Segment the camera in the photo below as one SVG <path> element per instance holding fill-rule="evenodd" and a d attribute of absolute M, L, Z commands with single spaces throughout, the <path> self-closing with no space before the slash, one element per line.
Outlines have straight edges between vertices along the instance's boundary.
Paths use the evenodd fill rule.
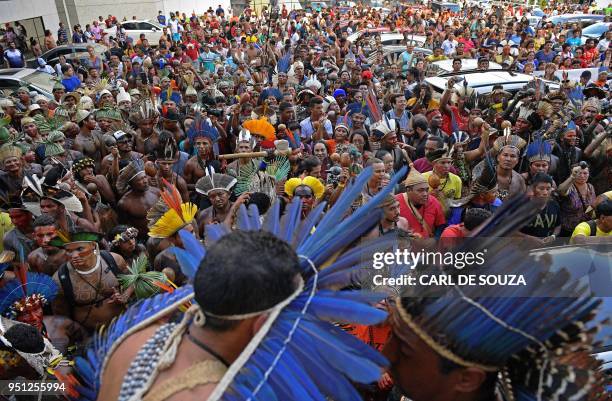
<path fill-rule="evenodd" d="M 339 183 L 339 178 L 342 173 L 342 168 L 339 166 L 332 166 L 331 168 L 327 170 L 327 173 L 326 184 L 330 185 L 331 184 L 335 189 Z"/>

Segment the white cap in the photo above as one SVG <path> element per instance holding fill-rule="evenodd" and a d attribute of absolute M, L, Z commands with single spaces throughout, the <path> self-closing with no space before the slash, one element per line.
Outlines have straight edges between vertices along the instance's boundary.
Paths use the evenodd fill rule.
<path fill-rule="evenodd" d="M 119 92 L 117 95 L 117 103 L 119 104 L 122 102 L 127 101 L 131 102 L 131 96 L 127 93 L 123 87 L 121 87 L 119 88 Z"/>
<path fill-rule="evenodd" d="M 105 89 L 99 92 L 99 96 L 100 98 L 105 95 L 107 95 L 107 94 L 112 96 L 111 92 L 107 89 Z"/>

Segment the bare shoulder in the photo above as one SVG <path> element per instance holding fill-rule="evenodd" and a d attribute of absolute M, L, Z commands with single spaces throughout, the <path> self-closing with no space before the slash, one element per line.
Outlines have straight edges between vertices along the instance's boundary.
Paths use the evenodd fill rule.
<path fill-rule="evenodd" d="M 156 323 L 136 332 L 129 336 L 113 351 L 106 365 L 101 378 L 100 386 L 101 390 L 98 396 L 98 401 L 114 401 L 118 399 L 118 395 L 125 376 L 131 363 L 141 348 L 160 326 L 160 324 Z"/>

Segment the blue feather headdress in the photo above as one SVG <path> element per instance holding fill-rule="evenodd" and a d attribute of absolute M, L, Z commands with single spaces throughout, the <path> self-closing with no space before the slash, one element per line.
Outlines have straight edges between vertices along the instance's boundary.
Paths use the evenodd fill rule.
<path fill-rule="evenodd" d="M 292 53 L 289 52 L 285 53 L 285 55 L 278 60 L 276 69 L 278 74 L 282 73 L 287 74 L 289 71 L 291 64 L 291 54 Z"/>
<path fill-rule="evenodd" d="M 43 274 L 31 272 L 27 272 L 24 278 L 17 278 L 10 281 L 0 290 L 0 314 L 10 318 L 14 318 L 23 313 L 38 307 L 42 307 L 52 301 L 58 293 L 58 286 L 50 276 Z"/>
<path fill-rule="evenodd" d="M 529 162 L 540 161 L 546 161 L 551 162 L 552 147 L 549 142 L 544 140 L 541 138 L 536 138 L 533 142 L 529 144 L 526 150 L 526 156 Z"/>
<path fill-rule="evenodd" d="M 248 210 L 242 205 L 238 213 L 238 230 L 267 230 L 293 246 L 301 261 L 302 284 L 290 298 L 273 309 L 264 325 L 223 377 L 208 400 L 361 400 L 352 383 L 373 383 L 380 377 L 386 362 L 376 351 L 336 326 L 337 321 L 371 325 L 383 321 L 387 314 L 370 305 L 386 295 L 354 291 L 336 291 L 350 284 L 352 273 L 363 264 L 363 255 L 376 248 L 375 243 L 354 247 L 342 255 L 342 250 L 369 231 L 380 219 L 381 211 L 378 207 L 404 173 L 400 171 L 386 188 L 347 218 L 347 212 L 371 176 L 372 168 L 367 168 L 343 193 L 328 213 L 323 213 L 326 205 L 321 202 L 305 219 L 301 218 L 301 202 L 297 200 L 288 205 L 285 215 L 281 218 L 280 203 L 276 202 L 269 211 L 263 223 L 254 204 Z M 94 400 L 100 387 L 100 380 L 105 364 L 115 347 L 129 334 L 144 327 L 193 297 L 193 288 L 187 285 L 173 293 L 150 298 L 131 308 L 114 323 L 107 335 L 97 337 L 86 358 L 79 358 L 76 364 L 83 388 L 77 388 L 84 400 Z M 196 238 L 186 231 L 180 231 L 184 248 L 172 248 L 184 274 L 192 280 L 206 251 Z M 229 232 L 224 225 L 209 225 L 207 229 L 207 243 L 213 243 Z M 381 244 L 388 244 L 388 238 L 382 237 Z"/>
<path fill-rule="evenodd" d="M 503 379 L 498 383 L 508 399 L 520 401 L 551 400 L 591 400 L 586 395 L 599 388 L 601 379 L 593 365 L 575 366 L 567 356 L 575 354 L 588 359 L 592 346 L 588 339 L 598 328 L 585 329 L 585 323 L 593 318 L 593 312 L 601 301 L 590 296 L 586 287 L 564 270 L 553 270 L 548 263 L 528 254 L 519 244 L 512 244 L 502 238 L 526 224 L 539 209 L 524 196 L 506 202 L 485 224 L 472 234 L 478 237 L 469 240 L 460 251 L 478 251 L 487 250 L 484 274 L 502 276 L 511 274 L 524 276 L 525 285 L 470 286 L 452 285 L 435 287 L 435 294 L 431 287 L 423 288 L 408 287 L 392 306 L 392 324 L 399 339 L 415 334 L 442 357 L 460 366 L 478 368 L 487 372 L 502 372 Z M 430 266 L 432 274 L 454 275 L 457 269 L 441 266 Z"/>
<path fill-rule="evenodd" d="M 193 122 L 190 127 L 187 133 L 187 136 L 189 140 L 190 145 L 194 150 L 196 138 L 203 137 L 210 139 L 210 140 L 216 148 L 220 136 L 218 130 L 210 123 L 208 119 L 199 112 L 196 112 L 194 118 Z M 218 153 L 217 149 L 214 153 Z"/>

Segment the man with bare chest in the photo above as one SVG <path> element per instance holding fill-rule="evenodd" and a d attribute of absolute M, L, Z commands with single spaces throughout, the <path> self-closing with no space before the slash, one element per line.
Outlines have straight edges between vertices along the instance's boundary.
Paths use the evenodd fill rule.
<path fill-rule="evenodd" d="M 499 197 L 503 201 L 526 191 L 525 179 L 513 168 L 518 164 L 520 152 L 519 148 L 509 145 L 507 145 L 501 148 L 497 156 L 497 161 L 498 163 L 496 167 Z"/>
<path fill-rule="evenodd" d="M 157 203 L 160 193 L 159 189 L 149 186 L 147 177 L 144 171 L 144 165 L 141 159 L 132 162 L 121 171 L 117 183 L 117 188 L 120 193 L 124 193 L 118 203 L 118 213 L 120 222 L 131 225 L 139 230 L 139 238 L 144 239 L 148 230 L 147 223 L 147 213 L 150 208 Z"/>
<path fill-rule="evenodd" d="M 73 233 L 71 238 L 63 238 L 56 237 L 48 244 L 64 249 L 68 259 L 52 277 L 60 289 L 58 295 L 53 305 L 54 313 L 70 317 L 90 331 L 109 323 L 122 312 L 130 295 L 130 289 L 121 294 L 117 275 L 127 272 L 127 265 L 120 255 L 100 250 L 97 242 L 100 238 L 99 234 L 86 232 Z"/>
<path fill-rule="evenodd" d="M 196 191 L 207 198 L 211 206 L 203 210 L 197 218 L 198 226 L 200 229 L 200 236 L 203 238 L 206 225 L 211 224 L 224 224 L 232 211 L 232 203 L 230 199 L 232 189 L 237 181 L 234 177 L 228 175 L 215 173 L 215 174 L 201 178 L 196 185 Z"/>
<path fill-rule="evenodd" d="M 111 154 L 109 154 L 102 160 L 100 174 L 106 176 L 108 172 L 112 172 L 115 177 L 118 173 L 118 171 L 127 165 L 131 161 L 142 157 L 141 153 L 133 151 L 133 145 L 134 139 L 131 133 L 119 130 L 112 134 L 116 141 L 117 155 L 116 157 L 113 153 L 111 148 Z M 113 163 L 117 157 L 118 159 L 118 168 L 116 173 L 114 173 Z"/>
<path fill-rule="evenodd" d="M 96 161 L 96 167 L 99 168 L 100 161 L 105 154 L 105 147 L 102 140 L 102 136 L 100 132 L 95 130 L 97 123 L 92 114 L 86 110 L 79 110 L 77 113 L 77 122 L 79 126 L 79 132 L 75 138 L 73 148 L 88 157 Z"/>
<path fill-rule="evenodd" d="M 135 148 L 137 152 L 147 155 L 153 153 L 159 142 L 159 133 L 156 128 L 159 117 L 159 113 L 151 101 L 145 101 L 132 116 L 138 127 L 136 131 L 136 135 Z"/>
<path fill-rule="evenodd" d="M 172 135 L 168 131 L 163 131 L 160 135 L 160 142 L 156 151 L 156 159 L 157 175 L 151 179 L 151 183 L 158 188 L 163 188 L 162 183 L 164 179 L 176 187 L 180 194 L 183 202 L 189 201 L 189 193 L 187 184 L 183 178 L 172 170 L 179 156 L 178 148 Z"/>
<path fill-rule="evenodd" d="M 57 234 L 57 229 L 55 223 L 55 219 L 50 215 L 46 214 L 42 214 L 33 221 L 34 237 L 38 246 L 35 250 L 28 255 L 27 260 L 31 270 L 51 276 L 57 271 L 60 266 L 66 262 L 66 256 L 63 249 L 49 245 L 49 243 Z"/>
<path fill-rule="evenodd" d="M 193 140 L 197 154 L 189 159 L 186 163 L 183 176 L 189 189 L 193 190 L 197 181 L 204 176 L 221 172 L 221 166 L 219 161 L 214 159 L 213 143 L 210 138 L 203 136 L 196 136 Z M 192 139 L 190 135 L 190 142 Z"/>

